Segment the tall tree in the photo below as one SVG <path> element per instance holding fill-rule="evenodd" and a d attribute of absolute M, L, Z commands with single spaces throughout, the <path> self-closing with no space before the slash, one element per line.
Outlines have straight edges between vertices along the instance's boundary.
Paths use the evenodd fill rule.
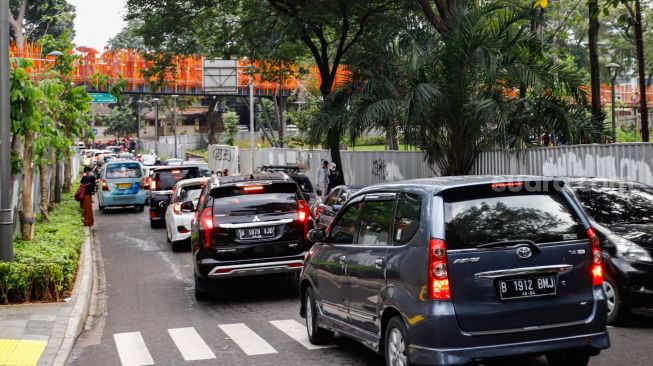
<path fill-rule="evenodd" d="M 599 18 L 600 10 L 598 0 L 588 0 L 589 17 L 588 20 L 588 45 L 590 66 L 591 103 L 591 109 L 595 124 L 597 128 L 602 129 L 605 115 L 602 109 L 600 91 L 600 67 L 598 49 L 598 43 L 600 23 Z"/>
<path fill-rule="evenodd" d="M 14 41 L 17 45 L 22 45 L 25 40 L 31 41 L 35 41 L 47 34 L 58 37 L 68 30 L 69 37 L 74 37 L 74 31 L 75 7 L 70 4 L 65 0 L 10 0 L 10 8 L 13 15 L 9 20 L 13 30 L 12 34 Z"/>

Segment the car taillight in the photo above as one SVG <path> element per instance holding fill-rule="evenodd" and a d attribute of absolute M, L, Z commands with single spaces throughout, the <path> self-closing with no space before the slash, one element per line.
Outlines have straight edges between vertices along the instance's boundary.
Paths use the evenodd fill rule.
<path fill-rule="evenodd" d="M 447 261 L 446 246 L 443 240 L 432 238 L 429 243 L 429 254 L 428 293 L 429 299 L 436 300 L 448 300 L 451 298 L 447 265 Z"/>
<path fill-rule="evenodd" d="M 181 209 L 181 204 L 179 203 L 173 205 L 173 212 L 176 214 L 181 214 L 182 210 Z"/>
<path fill-rule="evenodd" d="M 107 191 L 109 190 L 107 181 L 103 179 L 101 183 L 102 185 L 102 189 L 103 191 Z"/>
<path fill-rule="evenodd" d="M 150 189 L 152 190 L 156 190 L 157 186 L 157 182 L 156 180 L 152 180 L 150 183 Z"/>
<path fill-rule="evenodd" d="M 602 259 L 602 255 L 600 245 L 600 239 L 593 228 L 587 228 L 587 235 L 589 240 L 592 257 L 592 273 L 593 285 L 596 286 L 602 285 L 603 281 Z"/>
<path fill-rule="evenodd" d="M 307 203 L 303 200 L 299 200 L 298 203 L 298 209 L 296 217 L 296 219 L 300 222 L 304 224 L 304 238 L 306 239 L 308 236 L 308 226 L 310 214 L 310 208 Z"/>
<path fill-rule="evenodd" d="M 214 224 L 214 218 L 212 210 L 212 207 L 206 207 L 202 212 L 199 217 L 200 229 L 204 231 L 205 239 L 204 246 L 206 250 L 210 249 L 211 245 L 211 239 L 215 225 Z"/>

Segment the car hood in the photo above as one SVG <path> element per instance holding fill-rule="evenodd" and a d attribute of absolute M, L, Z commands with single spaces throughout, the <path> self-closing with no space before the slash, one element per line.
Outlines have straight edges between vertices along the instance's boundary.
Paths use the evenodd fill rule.
<path fill-rule="evenodd" d="M 650 250 L 653 250 L 653 222 L 648 224 L 618 224 L 604 225 L 613 232 L 618 235 Z"/>

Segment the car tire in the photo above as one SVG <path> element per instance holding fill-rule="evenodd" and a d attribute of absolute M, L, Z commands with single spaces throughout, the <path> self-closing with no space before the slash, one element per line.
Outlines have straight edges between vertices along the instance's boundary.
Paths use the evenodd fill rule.
<path fill-rule="evenodd" d="M 588 366 L 590 358 L 590 354 L 587 349 L 568 349 L 570 350 L 565 350 L 548 353 L 546 354 L 546 358 L 550 366 Z"/>
<path fill-rule="evenodd" d="M 195 297 L 197 301 L 206 301 L 210 299 L 210 283 L 206 280 L 201 278 L 194 274 L 194 291 Z"/>
<path fill-rule="evenodd" d="M 627 317 L 630 312 L 630 306 L 624 297 L 616 281 L 609 275 L 604 275 L 603 288 L 606 296 L 608 311 L 607 323 L 610 325 L 615 325 L 621 323 Z"/>
<path fill-rule="evenodd" d="M 409 341 L 406 328 L 402 318 L 399 316 L 394 316 L 388 323 L 385 330 L 384 349 L 386 365 L 396 365 L 409 366 L 410 364 Z"/>
<path fill-rule="evenodd" d="M 308 336 L 310 343 L 316 345 L 326 344 L 332 337 L 334 333 L 318 326 L 318 314 L 312 288 L 308 287 L 305 293 L 306 315 L 306 324 Z"/>
<path fill-rule="evenodd" d="M 137 208 L 138 212 L 143 212 L 144 210 L 144 205 L 138 205 Z"/>
<path fill-rule="evenodd" d="M 157 223 L 154 221 L 150 219 L 150 227 L 153 228 L 157 228 Z"/>

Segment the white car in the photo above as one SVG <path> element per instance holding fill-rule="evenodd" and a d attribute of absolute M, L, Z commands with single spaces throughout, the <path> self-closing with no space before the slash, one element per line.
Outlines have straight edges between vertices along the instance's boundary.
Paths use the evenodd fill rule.
<path fill-rule="evenodd" d="M 157 160 L 157 159 L 156 155 L 152 154 L 144 154 L 143 156 L 142 154 L 141 160 L 142 164 L 148 166 L 155 165 Z"/>
<path fill-rule="evenodd" d="M 165 217 L 167 240 L 171 245 L 173 252 L 178 250 L 190 240 L 191 230 L 191 223 L 195 214 L 195 209 L 198 203 L 203 186 L 209 179 L 207 176 L 202 178 L 187 179 L 178 182 L 174 187 L 170 199 L 170 203 L 167 207 Z"/>

